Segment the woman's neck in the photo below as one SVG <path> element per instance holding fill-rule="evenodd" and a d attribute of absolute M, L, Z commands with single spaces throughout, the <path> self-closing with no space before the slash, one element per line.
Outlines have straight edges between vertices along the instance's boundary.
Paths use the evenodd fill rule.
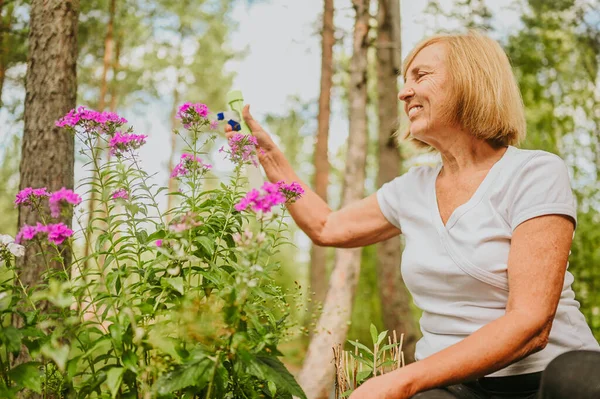
<path fill-rule="evenodd" d="M 508 147 L 494 147 L 486 141 L 475 138 L 469 134 L 459 134 L 453 136 L 452 142 L 446 143 L 437 143 L 436 148 L 441 153 L 444 171 L 441 173 L 452 175 L 459 174 L 470 171 L 488 170 L 503 156 Z"/>

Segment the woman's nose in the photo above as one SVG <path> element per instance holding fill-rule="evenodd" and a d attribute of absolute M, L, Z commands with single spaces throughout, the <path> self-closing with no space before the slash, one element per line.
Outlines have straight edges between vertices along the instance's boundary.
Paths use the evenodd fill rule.
<path fill-rule="evenodd" d="M 399 100 L 404 101 L 406 101 L 415 94 L 413 89 L 407 86 L 404 86 L 402 90 L 399 92 L 398 96 Z"/>

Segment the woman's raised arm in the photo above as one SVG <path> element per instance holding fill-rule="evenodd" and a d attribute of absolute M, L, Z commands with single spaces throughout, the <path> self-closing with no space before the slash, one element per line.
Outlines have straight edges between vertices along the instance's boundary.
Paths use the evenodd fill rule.
<path fill-rule="evenodd" d="M 313 190 L 300 180 L 283 154 L 262 127 L 252 117 L 249 112 L 249 106 L 245 105 L 243 112 L 244 119 L 256 138 L 259 146 L 259 160 L 265 171 L 268 179 L 272 182 L 285 181 L 286 183 L 299 182 L 306 193 L 296 203 L 288 205 L 288 210 L 298 226 L 303 230 L 314 243 L 318 245 L 344 248 L 359 247 L 368 245 L 385 240 L 399 234 L 400 230 L 389 222 L 382 213 L 375 194 L 349 205 L 337 211 L 332 211 L 329 207 Z M 228 125 L 225 130 L 228 136 L 234 134 Z"/>

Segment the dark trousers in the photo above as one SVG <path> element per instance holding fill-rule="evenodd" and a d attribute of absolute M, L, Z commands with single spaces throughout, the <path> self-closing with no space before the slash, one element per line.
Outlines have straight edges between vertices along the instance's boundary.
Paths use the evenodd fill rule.
<path fill-rule="evenodd" d="M 586 351 L 571 351 L 563 354 L 552 360 L 543 372 L 515 376 L 482 378 L 474 381 L 431 390 L 420 393 L 411 398 L 416 399 L 503 399 L 507 398 L 518 399 L 600 399 L 600 352 Z"/>

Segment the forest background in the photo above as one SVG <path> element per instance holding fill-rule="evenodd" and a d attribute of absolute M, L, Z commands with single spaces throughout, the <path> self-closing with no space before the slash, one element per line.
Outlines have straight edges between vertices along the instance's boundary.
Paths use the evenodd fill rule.
<path fill-rule="evenodd" d="M 303 180 L 314 184 L 325 172 L 326 197 L 333 210 L 340 206 L 345 179 L 349 133 L 349 83 L 355 13 L 350 0 L 335 1 L 333 53 L 329 63 L 322 62 L 323 0 L 237 0 L 82 0 L 77 34 L 79 50 L 77 62 L 78 104 L 101 110 L 113 110 L 128 118 L 137 131 L 149 135 L 148 144 L 140 151 L 144 166 L 157 182 L 165 185 L 173 165 L 173 155 L 182 147 L 171 132 L 179 122 L 174 118 L 176 106 L 186 101 L 203 102 L 224 111 L 226 94 L 231 89 L 241 89 L 256 118 L 266 126 Z M 600 2 L 593 0 L 497 0 L 403 1 L 400 11 L 400 40 L 393 44 L 402 59 L 418 41 L 444 27 L 449 30 L 484 29 L 502 44 L 511 59 L 527 107 L 528 137 L 523 146 L 557 153 L 568 163 L 579 204 L 579 219 L 570 260 L 570 270 L 575 276 L 575 292 L 595 336 L 600 340 L 600 174 Z M 29 0 L 0 0 L 0 234 L 16 234 L 18 213 L 12 202 L 19 186 L 19 166 L 22 141 L 29 12 Z M 372 245 L 363 249 L 348 338 L 368 342 L 371 322 L 380 330 L 394 328 L 405 334 L 408 346 L 418 338 L 418 316 L 396 275 L 396 292 L 383 288 L 384 264 L 400 265 L 399 250 L 389 254 Z M 287 365 L 294 371 L 300 370 L 310 338 L 300 330 L 313 332 L 327 285 L 316 286 L 316 280 L 328 281 L 313 270 L 315 251 L 307 237 L 289 220 L 294 247 L 285 247 L 279 259 L 283 265 L 279 283 L 293 292 L 298 285 L 303 293 L 301 304 L 294 312 L 299 332 L 281 347 Z M 364 196 L 374 192 L 382 183 L 382 144 L 379 111 L 377 36 L 377 1 L 372 1 L 368 56 L 368 86 L 366 106 L 368 139 L 362 151 L 366 159 Z M 319 82 L 325 69 L 332 71 L 329 126 L 326 144 L 317 149 L 320 110 L 318 98 L 324 94 Z M 397 150 L 392 170 L 395 176 L 418 164 L 435 162 L 435 156 L 420 153 L 404 141 Z M 211 160 L 216 175 L 229 173 L 231 167 L 215 155 L 221 143 L 217 142 Z M 335 263 L 335 250 L 325 250 L 319 262 L 329 276 Z M 81 160 L 76 157 L 75 183 L 88 176 L 81 175 Z M 159 202 L 165 208 L 170 206 L 165 196 Z M 399 129 L 407 127 L 402 115 Z"/>

